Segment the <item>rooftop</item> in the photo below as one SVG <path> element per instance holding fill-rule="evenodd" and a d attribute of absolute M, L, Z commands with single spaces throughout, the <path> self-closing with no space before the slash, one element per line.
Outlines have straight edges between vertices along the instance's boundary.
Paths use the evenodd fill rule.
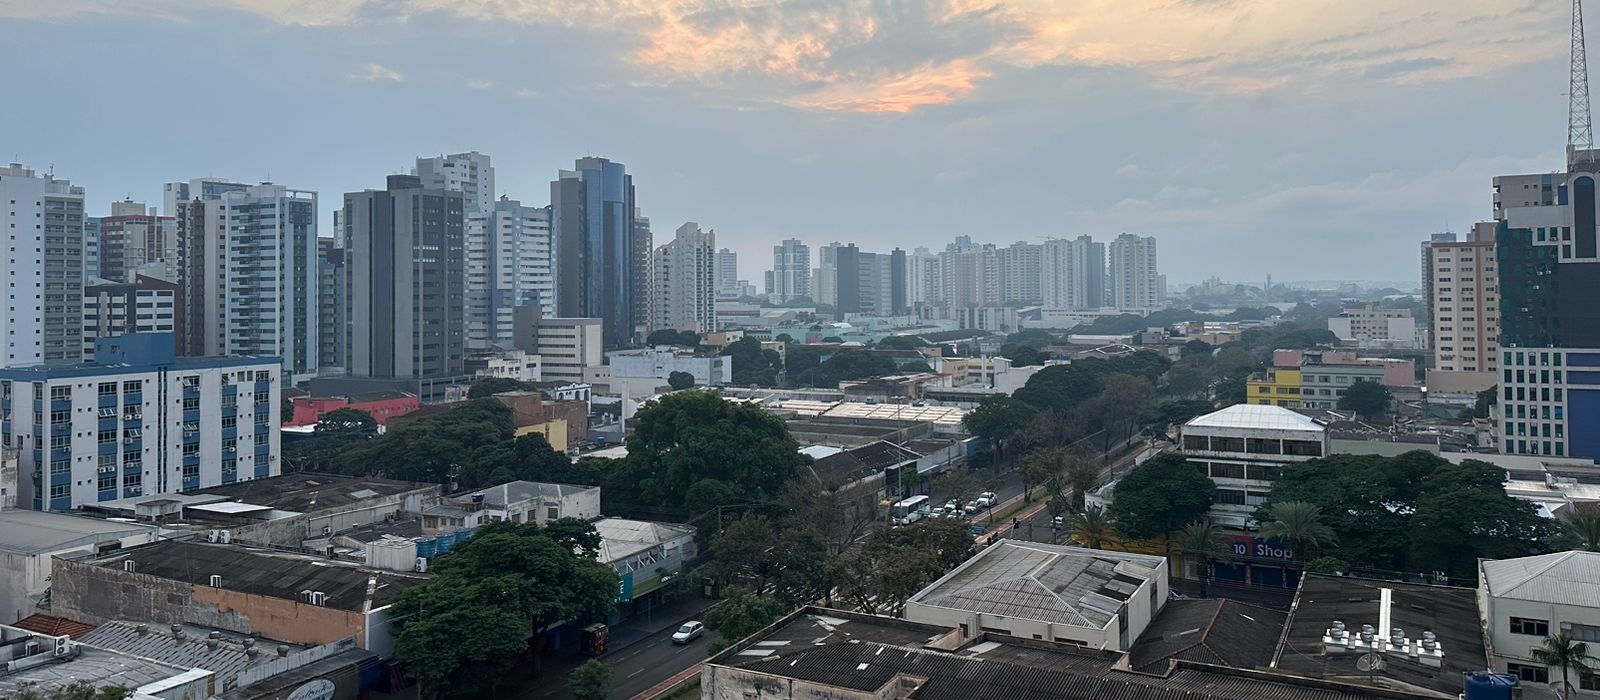
<path fill-rule="evenodd" d="M 1194 418 L 1185 424 L 1183 428 L 1252 429 L 1294 431 L 1323 433 L 1324 427 L 1311 419 L 1294 411 L 1282 407 L 1267 405 L 1236 404 L 1220 410 Z"/>
<path fill-rule="evenodd" d="M 811 466 L 812 473 L 821 481 L 842 484 L 848 484 L 881 472 L 890 467 L 916 461 L 921 455 L 885 441 L 878 441 L 816 460 Z"/>
<path fill-rule="evenodd" d="M 478 491 L 474 495 L 484 495 L 484 500 L 490 503 L 507 504 L 533 500 L 559 500 L 580 493 L 599 491 L 599 487 L 578 485 L 546 483 L 527 481 L 514 481 Z"/>
<path fill-rule="evenodd" d="M 1149 580 L 1164 560 L 1160 557 L 1009 540 L 999 540 L 911 598 L 906 604 L 916 604 L 1099 629 L 1105 627 L 1141 585 Z"/>
<path fill-rule="evenodd" d="M 302 650 L 304 646 L 259 640 L 250 637 L 192 625 L 162 625 L 123 621 L 114 621 L 100 625 L 76 640 L 88 645 L 162 662 L 185 669 L 202 668 L 216 673 L 221 686 L 231 686 L 234 678 L 242 671 L 270 663 L 283 655 Z"/>
<path fill-rule="evenodd" d="M 227 500 L 284 511 L 300 513 L 325 510 L 351 505 L 369 499 L 396 495 L 419 489 L 439 489 L 437 485 L 372 477 L 355 477 L 309 472 L 302 472 L 272 477 L 261 478 L 187 492 L 187 495 L 219 496 Z"/>
<path fill-rule="evenodd" d="M 211 575 L 221 576 L 223 589 L 288 600 L 298 600 L 301 591 L 318 591 L 326 594 L 326 607 L 355 612 L 360 612 L 385 605 L 402 590 L 426 581 L 425 577 L 391 571 L 369 569 L 350 563 L 309 556 L 256 549 L 233 544 L 216 544 L 191 541 L 171 540 L 116 551 L 93 561 L 95 565 L 107 568 L 123 568 L 126 561 L 133 561 L 136 573 L 205 586 L 210 585 Z M 376 580 L 376 585 L 369 596 L 369 580 Z"/>
<path fill-rule="evenodd" d="M 51 512 L 22 509 L 0 510 L 0 551 L 28 554 L 44 553 L 147 533 L 155 534 L 154 528 L 139 524 L 98 519 Z"/>
<path fill-rule="evenodd" d="M 1298 675 L 1366 684 L 1369 679 L 1386 687 L 1417 688 L 1454 697 L 1462 691 L 1463 673 L 1490 667 L 1480 623 L 1475 589 L 1307 574 L 1303 576 L 1272 667 Z M 1359 653 L 1325 654 L 1321 639 L 1334 621 L 1343 622 L 1348 629 L 1359 630 L 1365 625 L 1382 625 L 1381 602 L 1383 588 L 1392 591 L 1388 627 L 1400 627 L 1408 637 L 1420 637 L 1426 630 L 1434 633 L 1443 651 L 1442 668 L 1435 668 L 1387 653 L 1379 671 L 1366 670 L 1360 660 L 1367 655 Z"/>
<path fill-rule="evenodd" d="M 694 527 L 683 525 L 617 518 L 603 518 L 592 523 L 602 539 L 599 561 L 607 563 L 614 562 L 677 538 L 694 536 Z"/>
<path fill-rule="evenodd" d="M 77 656 L 60 663 L 48 663 L 16 671 L 0 677 L 0 697 L 12 698 L 19 697 L 23 688 L 30 687 L 37 691 L 47 692 L 63 688 L 77 681 L 83 681 L 97 687 L 116 686 L 132 689 L 174 677 L 190 670 L 159 661 L 87 646 L 79 646 Z"/>
<path fill-rule="evenodd" d="M 1169 601 L 1144 631 L 1129 653 L 1129 663 L 1132 670 L 1161 672 L 1166 669 L 1169 659 L 1179 659 L 1243 669 L 1265 668 L 1269 666 L 1287 617 L 1285 613 L 1231 600 L 1219 599 Z"/>
<path fill-rule="evenodd" d="M 908 683 L 893 696 L 926 700 L 1238 700 L 1242 698 L 1269 698 L 1273 700 L 1351 700 L 1363 698 L 1415 698 L 1420 696 L 1377 691 L 1277 674 L 1210 667 L 1183 660 L 1162 673 L 1136 673 L 1116 669 L 1120 655 L 1061 644 L 987 634 L 964 642 L 955 630 L 884 617 L 811 607 L 796 612 L 755 636 L 736 644 L 708 660 L 702 683 L 716 682 L 718 666 L 864 693 L 876 693 L 892 683 Z"/>
<path fill-rule="evenodd" d="M 1600 552 L 1570 551 L 1505 560 L 1484 560 L 1480 562 L 1483 583 L 1490 595 L 1495 597 L 1545 603 L 1589 607 L 1600 607 Z"/>

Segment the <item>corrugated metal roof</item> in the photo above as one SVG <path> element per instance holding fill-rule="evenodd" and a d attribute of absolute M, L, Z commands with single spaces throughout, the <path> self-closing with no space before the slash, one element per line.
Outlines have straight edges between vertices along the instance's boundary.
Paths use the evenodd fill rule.
<path fill-rule="evenodd" d="M 1115 578 L 1117 564 L 1128 560 L 1151 569 L 1160 564 L 1160 557 L 1002 540 L 980 552 L 948 576 L 912 597 L 913 603 L 946 608 L 1099 629 L 1104 627 L 1126 600 L 1131 589 Z"/>
<path fill-rule="evenodd" d="M 1600 608 L 1600 553 L 1583 551 L 1570 551 L 1508 560 L 1482 561 L 1482 567 L 1485 584 L 1490 594 L 1495 597 L 1547 603 Z"/>
<path fill-rule="evenodd" d="M 1294 411 L 1279 406 L 1238 404 L 1191 419 L 1183 427 L 1286 430 L 1293 431 L 1324 432 L 1324 427 L 1313 420 Z"/>

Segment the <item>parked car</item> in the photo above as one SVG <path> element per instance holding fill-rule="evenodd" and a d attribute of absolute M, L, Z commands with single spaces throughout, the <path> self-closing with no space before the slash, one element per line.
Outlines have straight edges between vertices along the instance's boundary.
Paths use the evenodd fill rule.
<path fill-rule="evenodd" d="M 696 621 L 688 621 L 679 627 L 679 628 L 672 636 L 672 642 L 679 645 L 686 644 L 702 636 L 705 629 L 703 623 Z"/>
<path fill-rule="evenodd" d="M 993 492 L 984 492 L 979 495 L 977 501 L 981 508 L 990 508 L 997 504 L 997 494 Z"/>
<path fill-rule="evenodd" d="M 1052 522 L 1054 527 L 1059 529 L 1064 526 L 1064 516 L 1058 515 L 1053 518 Z"/>
<path fill-rule="evenodd" d="M 943 508 L 946 511 L 958 511 L 960 507 L 958 499 L 950 499 L 944 503 Z"/>
<path fill-rule="evenodd" d="M 975 514 L 984 508 L 979 505 L 978 501 L 973 500 L 966 503 L 963 510 L 968 514 Z"/>

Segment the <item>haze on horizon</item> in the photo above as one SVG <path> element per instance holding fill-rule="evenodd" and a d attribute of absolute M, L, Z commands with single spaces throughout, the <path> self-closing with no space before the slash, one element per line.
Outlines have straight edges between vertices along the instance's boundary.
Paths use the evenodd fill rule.
<path fill-rule="evenodd" d="M 212 175 L 318 190 L 325 228 L 343 192 L 382 186 L 383 175 L 407 170 L 416 156 L 476 150 L 492 155 L 501 193 L 537 206 L 548 202 L 550 179 L 584 154 L 625 162 L 660 243 L 681 221 L 699 221 L 740 254 L 740 276 L 759 284 L 776 241 L 795 236 L 814 246 L 836 240 L 874 249 L 941 247 L 959 234 L 994 243 L 1128 232 L 1159 237 L 1161 268 L 1174 283 L 1216 276 L 1235 281 L 1321 279 L 1406 280 L 1418 276 L 1418 242 L 1437 230 L 1463 231 L 1490 214 L 1491 176 L 1552 170 L 1564 162 L 1569 4 L 1555 0 L 1420 0 L 1401 4 L 1366 0 L 941 0 L 926 2 L 787 0 L 0 0 L 0 36 L 10 66 L 0 74 L 0 157 L 47 169 L 86 187 L 92 215 L 125 197 L 159 205 L 162 182 Z"/>

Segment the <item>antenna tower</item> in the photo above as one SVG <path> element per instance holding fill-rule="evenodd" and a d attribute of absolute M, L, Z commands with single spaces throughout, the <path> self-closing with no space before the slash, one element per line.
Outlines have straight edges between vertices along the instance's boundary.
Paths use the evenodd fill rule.
<path fill-rule="evenodd" d="M 1569 151 L 1590 150 L 1594 148 L 1583 19 L 1581 0 L 1573 0 L 1571 31 L 1571 56 L 1569 98 Z"/>

